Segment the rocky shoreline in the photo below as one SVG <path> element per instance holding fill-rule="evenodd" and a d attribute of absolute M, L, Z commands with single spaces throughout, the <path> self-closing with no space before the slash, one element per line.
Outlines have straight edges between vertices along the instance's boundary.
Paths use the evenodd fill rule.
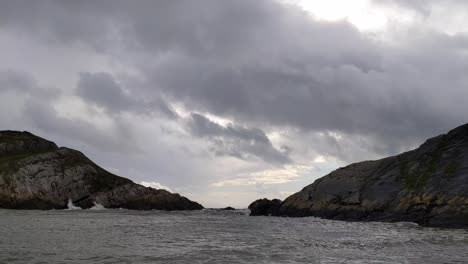
<path fill-rule="evenodd" d="M 28 132 L 8 131 L 0 131 L 0 208 L 19 209 L 67 209 L 68 200 L 72 201 L 73 205 L 82 208 L 92 208 L 96 203 L 108 208 L 120 208 L 142 210 L 156 209 L 161 210 L 201 210 L 203 206 L 184 197 L 164 190 L 149 188 L 135 183 L 128 179 L 114 175 L 95 164 L 79 151 L 63 147 L 59 148 L 55 143 L 36 136 Z"/>
<path fill-rule="evenodd" d="M 330 219 L 353 221 L 383 221 L 394 222 L 401 221 L 414 222 L 424 226 L 460 228 L 468 228 L 468 123 L 445 134 L 429 139 L 417 149 L 395 156 L 373 161 L 366 161 L 357 163 L 338 169 L 323 177 L 281 202 L 265 199 L 257 200 L 250 205 L 251 215 L 265 215 L 299 217 L 312 216 Z"/>

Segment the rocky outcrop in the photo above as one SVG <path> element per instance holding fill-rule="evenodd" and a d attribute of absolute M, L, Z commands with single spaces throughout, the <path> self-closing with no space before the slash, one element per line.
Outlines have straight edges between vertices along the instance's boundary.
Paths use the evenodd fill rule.
<path fill-rule="evenodd" d="M 128 179 L 114 175 L 95 164 L 80 152 L 66 148 L 60 148 L 54 143 L 27 132 L 7 131 L 0 131 L 0 208 L 25 209 L 65 209 L 70 199 L 76 207 L 89 208 L 97 203 L 107 208 L 122 208 L 142 210 L 158 209 L 163 210 L 192 210 L 203 209 L 201 205 L 177 194 L 171 193 L 165 190 L 159 190 L 142 186 Z"/>
<path fill-rule="evenodd" d="M 248 208 L 250 211 L 250 215 L 253 216 L 263 216 L 278 215 L 279 213 L 279 209 L 281 205 L 281 200 L 275 199 L 271 200 L 264 198 L 255 201 L 248 206 Z"/>
<path fill-rule="evenodd" d="M 331 219 L 358 221 L 407 221 L 414 222 L 427 226 L 454 227 L 468 227 L 468 123 L 447 133 L 428 140 L 417 149 L 395 156 L 379 160 L 356 163 L 334 171 L 328 175 L 319 179 L 299 192 L 289 197 L 283 202 L 275 215 L 290 216 L 314 216 Z"/>

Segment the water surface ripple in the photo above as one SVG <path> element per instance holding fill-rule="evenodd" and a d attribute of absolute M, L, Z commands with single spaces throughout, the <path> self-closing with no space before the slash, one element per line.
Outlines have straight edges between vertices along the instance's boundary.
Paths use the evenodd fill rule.
<path fill-rule="evenodd" d="M 135 211 L 123 210 L 23 211 L 10 210 L 0 210 L 0 263 L 380 263 L 468 263 L 468 230 L 458 230 L 425 228 L 409 223 L 357 223 L 307 218 L 249 217 L 246 211 L 222 211 L 208 210 L 189 212 Z"/>

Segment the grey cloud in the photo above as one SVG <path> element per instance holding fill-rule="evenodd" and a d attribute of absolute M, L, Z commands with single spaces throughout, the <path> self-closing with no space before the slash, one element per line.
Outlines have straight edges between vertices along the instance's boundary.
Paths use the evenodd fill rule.
<path fill-rule="evenodd" d="M 40 86 L 37 81 L 27 73 L 23 72 L 9 71 L 4 72 L 0 72 L 0 92 L 3 90 L 14 90 L 18 95 L 18 101 L 15 103 L 21 105 L 17 109 L 22 113 L 14 113 L 21 116 L 21 121 L 16 121 L 23 127 L 29 127 L 29 130 L 38 130 L 46 133 L 49 135 L 58 135 L 76 141 L 80 141 L 104 151 L 114 151 L 136 152 L 140 151 L 136 145 L 128 128 L 115 116 L 113 120 L 115 124 L 113 129 L 110 131 L 99 129 L 93 123 L 82 120 L 72 119 L 61 116 L 53 107 L 53 102 L 59 100 L 62 95 L 57 89 Z M 16 129 L 13 127 L 4 129 Z"/>
<path fill-rule="evenodd" d="M 411 31 L 401 39 L 399 35 L 388 37 L 396 43 L 379 41 L 345 22 L 323 22 L 314 20 L 298 9 L 282 5 L 277 1 L 217 0 L 193 1 L 185 0 L 173 1 L 35 1 L 12 1 L 2 4 L 0 20 L 4 27 L 26 31 L 55 41 L 57 45 L 84 44 L 106 56 L 115 58 L 136 68 L 143 77 L 143 85 L 129 86 L 99 74 L 87 74 L 87 84 L 79 87 L 79 94 L 86 100 L 115 111 L 139 112 L 157 107 L 159 98 L 182 104 L 189 111 L 207 112 L 229 118 L 248 127 L 293 128 L 305 133 L 321 131 L 336 131 L 351 138 L 362 136 L 378 145 L 372 152 L 391 152 L 465 122 L 467 109 L 464 99 L 468 97 L 466 71 L 468 67 L 466 39 L 462 34 L 453 36 L 429 30 L 423 32 Z M 245 153 L 216 138 L 224 136 L 240 140 L 240 136 L 213 125 L 217 134 L 211 134 L 218 149 L 240 157 Z M 412 4 L 417 9 L 424 4 L 420 1 Z M 33 13 L 29 11 L 28 4 L 38 10 Z"/>
<path fill-rule="evenodd" d="M 431 13 L 431 7 L 438 5 L 442 5 L 446 7 L 450 7 L 450 6 L 458 8 L 464 8 L 468 9 L 468 3 L 464 0 L 442 0 L 444 1 L 436 0 L 414 0 L 410 1 L 402 0 L 373 0 L 372 2 L 375 4 L 385 6 L 392 6 L 409 9 L 417 12 L 425 16 L 429 16 Z"/>
<path fill-rule="evenodd" d="M 80 73 L 80 77 L 79 82 L 77 86 L 77 95 L 81 96 L 82 98 L 90 100 L 91 102 L 106 106 L 112 110 L 124 110 L 130 108 L 134 103 L 127 94 L 126 96 L 123 91 L 119 85 L 110 74 L 101 72 L 102 73 Z"/>
<path fill-rule="evenodd" d="M 41 100 L 46 99 L 52 97 L 59 97 L 62 92 L 54 87 L 42 86 L 37 83 L 37 80 L 27 73 L 22 71 L 8 70 L 0 70 L 0 91 L 13 91 L 22 95 L 35 97 L 36 99 Z"/>
<path fill-rule="evenodd" d="M 93 123 L 78 119 L 69 119 L 59 116 L 55 110 L 49 106 L 49 102 L 39 102 L 28 99 L 24 111 L 25 118 L 29 119 L 32 125 L 37 129 L 49 135 L 56 135 L 67 138 L 72 140 L 81 142 L 105 152 L 124 152 L 128 154 L 141 152 L 139 146 L 135 144 L 135 140 L 131 132 L 125 124 L 114 118 L 115 124 L 112 129 L 99 129 Z"/>
<path fill-rule="evenodd" d="M 155 111 L 161 113 L 170 118 L 178 118 L 177 114 L 173 110 L 162 98 L 158 97 L 154 98 L 150 101 L 146 101 L 129 92 L 124 91 L 121 84 L 117 82 L 111 74 L 103 72 L 93 73 L 79 73 L 79 80 L 77 86 L 76 94 L 88 102 L 99 106 L 104 107 L 112 113 L 118 113 L 122 111 L 151 114 Z"/>
<path fill-rule="evenodd" d="M 101 51 L 106 47 L 108 42 L 115 40 L 111 31 L 112 27 L 112 23 L 105 17 L 99 15 L 98 11 L 101 12 L 106 10 L 105 6 L 99 4 L 95 5 L 91 8 L 90 1 L 83 1 L 82 4 L 75 4 L 71 1 L 61 1 L 49 0 L 31 1 L 19 0 L 17 1 L 2 1 L 0 11 L 0 28 L 10 28 L 19 33 L 29 35 L 32 31 L 38 37 L 51 43 L 68 45 L 73 44 L 83 44 Z"/>
<path fill-rule="evenodd" d="M 189 55 L 216 64 L 218 59 L 242 62 L 250 58 L 255 61 L 260 57 L 270 56 L 274 53 L 285 55 L 284 59 L 299 63 L 305 58 L 335 64 L 346 62 L 368 68 L 375 63 L 372 47 L 349 23 L 330 23 L 314 21 L 303 12 L 296 8 L 289 8 L 276 1 L 268 0 L 251 1 L 247 0 L 230 1 L 226 0 L 206 0 L 194 2 L 189 0 L 157 1 L 143 0 L 132 2 L 122 0 L 84 1 L 63 1 L 43 0 L 31 2 L 19 0 L 2 3 L 1 14 L 5 26 L 42 36 L 41 31 L 46 30 L 49 37 L 68 46 L 72 42 L 87 44 L 105 54 L 123 48 L 122 52 L 129 52 L 134 55 L 140 52 L 144 55 L 150 53 L 163 55 L 171 52 Z M 120 54 L 121 60 L 126 56 Z"/>
<path fill-rule="evenodd" d="M 429 4 L 433 1 L 423 0 L 415 0 L 411 1 L 397 0 L 373 0 L 373 3 L 378 5 L 389 6 L 396 6 L 405 8 L 413 10 L 418 12 L 423 15 L 428 15 L 430 12 L 430 8 Z"/>
<path fill-rule="evenodd" d="M 34 89 L 35 81 L 30 76 L 26 74 L 21 72 L 11 71 L 0 71 L 0 90 L 17 90 L 25 92 L 26 91 L 30 91 Z"/>
<path fill-rule="evenodd" d="M 193 134 L 199 137 L 208 138 L 212 143 L 212 150 L 218 155 L 227 155 L 242 159 L 248 160 L 252 158 L 258 158 L 271 163 L 277 163 L 282 164 L 291 162 L 291 161 L 288 155 L 289 148 L 283 146 L 281 150 L 276 149 L 263 131 L 257 128 L 248 128 L 233 124 L 229 124 L 225 127 L 213 122 L 204 116 L 199 114 L 192 113 L 188 124 L 190 129 Z"/>

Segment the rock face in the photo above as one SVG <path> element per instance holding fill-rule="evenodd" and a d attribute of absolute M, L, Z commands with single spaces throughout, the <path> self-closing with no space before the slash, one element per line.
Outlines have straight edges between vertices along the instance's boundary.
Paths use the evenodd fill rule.
<path fill-rule="evenodd" d="M 281 205 L 281 200 L 275 199 L 271 200 L 264 198 L 265 199 L 260 199 L 255 201 L 248 206 L 248 209 L 250 209 L 250 215 L 253 216 L 263 216 L 278 215 L 279 213 L 279 209 Z"/>
<path fill-rule="evenodd" d="M 283 202 L 275 215 L 290 216 L 314 216 L 331 219 L 358 221 L 407 221 L 414 222 L 427 226 L 454 227 L 468 227 L 468 123 L 451 131 L 447 134 L 438 136 L 428 140 L 417 149 L 395 156 L 373 161 L 366 161 L 349 165 L 334 171 L 328 175 L 316 181 L 299 192 L 289 197 Z"/>
<path fill-rule="evenodd" d="M 23 209 L 65 209 L 70 199 L 76 207 L 89 208 L 97 203 L 107 208 L 122 208 L 142 210 L 158 209 L 163 210 L 191 210 L 204 209 L 201 205 L 177 194 L 173 194 L 165 190 L 159 190 L 142 186 L 128 179 L 114 175 L 95 164 L 80 152 L 66 148 L 60 148 L 54 143 L 27 132 L 5 131 L 0 131 L 0 208 Z"/>

